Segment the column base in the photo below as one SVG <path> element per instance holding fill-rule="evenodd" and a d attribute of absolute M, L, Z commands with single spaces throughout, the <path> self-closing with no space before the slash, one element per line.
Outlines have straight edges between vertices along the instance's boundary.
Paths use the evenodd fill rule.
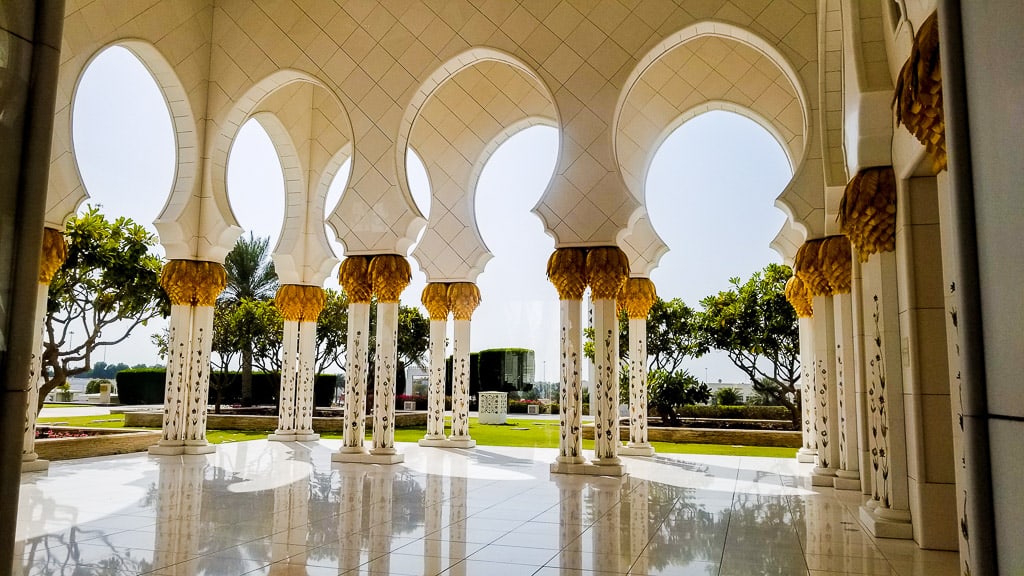
<path fill-rule="evenodd" d="M 216 451 L 216 446 L 208 443 L 201 444 L 186 444 L 184 447 L 183 454 L 188 455 L 201 455 L 213 453 Z"/>
<path fill-rule="evenodd" d="M 429 438 L 425 438 L 418 441 L 418 445 L 425 447 L 456 448 L 472 448 L 476 446 L 476 441 L 470 438 L 463 439 L 447 438 L 439 438 L 441 439 Z"/>
<path fill-rule="evenodd" d="M 588 462 L 579 463 L 555 462 L 550 465 L 550 472 L 557 474 L 567 474 L 621 477 L 627 475 L 625 468 L 622 464 L 612 465 L 608 464 L 604 465 L 598 465 Z"/>
<path fill-rule="evenodd" d="M 797 453 L 796 458 L 799 463 L 814 463 L 817 455 L 817 450 L 815 449 L 800 448 Z"/>
<path fill-rule="evenodd" d="M 38 458 L 37 454 L 33 453 L 29 455 L 23 455 L 23 459 L 21 465 L 21 473 L 30 472 L 35 472 L 48 470 L 50 462 L 49 460 L 41 459 Z"/>
<path fill-rule="evenodd" d="M 295 432 L 289 431 L 284 432 L 280 431 L 275 432 L 267 436 L 268 441 L 287 442 L 297 442 L 316 441 L 320 439 L 320 435 L 316 433 Z"/>
<path fill-rule="evenodd" d="M 159 443 L 149 447 L 147 451 L 150 455 L 165 456 L 163 455 L 172 456 L 176 456 L 184 454 L 184 444 L 179 442 L 175 443 L 167 442 L 169 443 Z"/>
<path fill-rule="evenodd" d="M 654 447 L 646 443 L 640 444 L 634 444 L 630 443 L 625 446 L 617 448 L 620 455 L 631 456 L 653 456 L 655 452 Z"/>
<path fill-rule="evenodd" d="M 811 478 L 812 486 L 827 487 L 833 487 L 834 485 L 836 470 L 833 468 L 822 468 L 817 466 L 813 469 Z"/>
<path fill-rule="evenodd" d="M 849 471 L 840 469 L 836 471 L 836 476 L 834 479 L 834 488 L 838 490 L 861 490 L 861 479 L 858 471 Z"/>
<path fill-rule="evenodd" d="M 360 452 L 337 452 L 333 453 L 331 458 L 333 462 L 346 463 L 379 464 L 386 465 L 390 465 L 404 462 L 404 454 L 395 452 L 391 453 L 368 452 L 364 451 Z"/>
<path fill-rule="evenodd" d="M 911 522 L 910 512 L 888 509 L 878 506 L 877 501 L 871 500 L 860 507 L 860 520 L 872 537 L 879 538 L 904 539 L 913 539 L 913 528 Z"/>

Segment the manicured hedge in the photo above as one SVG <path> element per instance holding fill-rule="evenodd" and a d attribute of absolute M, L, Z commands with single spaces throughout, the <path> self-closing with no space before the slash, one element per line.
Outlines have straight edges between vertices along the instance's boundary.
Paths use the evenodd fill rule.
<path fill-rule="evenodd" d="M 732 406 L 710 405 L 689 405 L 678 408 L 676 413 L 683 418 L 730 419 L 775 420 L 791 420 L 790 410 L 783 406 Z"/>
<path fill-rule="evenodd" d="M 164 400 L 166 373 L 164 369 L 133 369 L 121 371 L 116 375 L 120 403 L 129 405 L 148 404 L 162 404 Z M 237 372 L 230 372 L 225 375 L 215 371 L 211 376 L 210 403 L 216 403 L 218 395 L 222 404 L 237 404 L 241 402 L 241 375 Z M 253 373 L 253 404 L 262 405 L 277 404 L 280 385 L 280 374 Z M 330 406 L 334 396 L 337 377 L 333 375 L 318 375 L 314 383 L 314 405 L 319 406 Z"/>

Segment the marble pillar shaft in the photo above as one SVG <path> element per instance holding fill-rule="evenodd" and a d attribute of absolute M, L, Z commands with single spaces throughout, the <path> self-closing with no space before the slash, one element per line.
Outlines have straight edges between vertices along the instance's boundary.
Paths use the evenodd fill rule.
<path fill-rule="evenodd" d="M 206 430 L 209 388 L 209 369 L 212 350 L 214 306 L 194 306 L 192 313 L 192 348 L 191 355 L 193 360 L 190 373 L 191 393 L 186 407 L 188 414 L 185 423 L 185 446 L 204 446 L 208 444 L 206 440 Z"/>
<path fill-rule="evenodd" d="M 206 441 L 206 431 L 210 373 L 209 368 L 212 349 L 214 307 L 176 304 L 171 306 L 162 439 L 150 449 L 150 453 L 167 455 L 180 454 L 199 454 L 213 452 L 213 447 Z"/>
<path fill-rule="evenodd" d="M 797 454 L 798 461 L 808 463 L 813 462 L 816 455 L 817 445 L 815 426 L 816 413 L 814 400 L 813 373 L 814 356 L 813 351 L 814 346 L 812 318 L 799 318 L 798 323 L 799 333 L 801 380 L 800 388 L 801 394 L 801 405 L 802 445 Z"/>
<path fill-rule="evenodd" d="M 847 293 L 834 296 L 835 364 L 835 379 L 837 406 L 839 439 L 839 460 L 837 466 L 837 480 L 834 487 L 844 489 L 860 489 L 858 419 L 855 380 L 854 332 L 851 294 Z"/>
<path fill-rule="evenodd" d="M 312 426 L 312 417 L 314 406 L 314 378 L 316 323 L 285 320 L 284 325 L 281 357 L 282 361 L 279 418 L 278 427 L 270 439 L 285 440 L 310 440 L 309 436 L 315 435 Z"/>
<path fill-rule="evenodd" d="M 191 358 L 192 307 L 188 305 L 172 305 L 169 323 L 168 346 L 164 407 L 161 445 L 181 445 L 183 438 L 184 424 L 188 394 L 188 387 Z"/>
<path fill-rule="evenodd" d="M 594 301 L 594 339 L 596 378 L 593 397 L 590 402 L 595 406 L 595 425 L 594 464 L 619 464 L 618 449 L 620 442 L 619 436 L 618 405 L 619 390 L 618 317 L 614 300 L 601 299 Z"/>
<path fill-rule="evenodd" d="M 629 411 L 630 421 L 630 447 L 649 447 L 648 436 L 648 425 L 647 366 L 646 329 L 647 323 L 646 318 L 630 318 L 629 323 L 630 365 L 629 383 L 630 393 Z"/>
<path fill-rule="evenodd" d="M 49 284 L 39 283 L 37 296 L 35 320 L 33 328 L 33 340 L 25 414 L 24 435 L 22 450 L 22 463 L 39 462 L 38 456 L 35 451 L 35 432 L 38 410 L 38 397 L 42 374 L 43 329 L 46 312 Z"/>
<path fill-rule="evenodd" d="M 313 434 L 312 419 L 315 406 L 315 396 L 314 387 L 316 376 L 316 322 L 299 322 L 299 339 L 298 368 L 297 372 L 298 382 L 296 398 L 296 428 L 299 433 L 305 435 Z"/>
<path fill-rule="evenodd" d="M 443 440 L 445 436 L 445 347 L 447 320 L 440 320 L 430 319 L 430 360 L 428 398 L 427 427 L 426 440 Z"/>
<path fill-rule="evenodd" d="M 582 423 L 582 385 L 580 369 L 582 332 L 582 302 L 578 300 L 560 300 L 560 391 L 559 395 L 560 405 L 560 436 L 558 461 L 572 464 L 583 463 L 581 421 Z"/>
<path fill-rule="evenodd" d="M 279 416 L 276 434 L 293 434 L 297 428 L 296 415 L 296 388 L 297 382 L 299 325 L 298 321 L 285 320 L 283 324 L 283 333 L 281 355 L 282 360 L 279 400 Z"/>
<path fill-rule="evenodd" d="M 865 350 L 867 342 L 864 308 L 864 287 L 861 264 L 857 258 L 852 258 L 851 305 L 853 329 L 854 390 L 856 401 L 856 421 L 858 444 L 858 464 L 861 482 L 861 492 L 866 495 L 871 493 L 871 457 L 868 439 L 869 434 L 867 385 L 868 377 Z"/>
<path fill-rule="evenodd" d="M 366 389 L 367 385 L 368 339 L 370 303 L 349 303 L 349 309 L 346 360 L 345 406 L 344 411 L 342 452 L 364 452 Z"/>
<path fill-rule="evenodd" d="M 397 344 L 398 302 L 378 302 L 377 307 L 375 366 L 374 375 L 373 430 L 373 447 L 371 452 L 375 454 L 395 454 L 394 446 L 395 380 L 397 365 Z"/>
<path fill-rule="evenodd" d="M 832 296 L 816 296 L 813 300 L 814 315 L 812 319 L 812 332 L 814 340 L 814 361 L 813 372 L 815 419 L 815 435 L 817 447 L 816 465 L 814 472 L 817 481 L 826 476 L 834 476 L 839 460 L 838 401 L 836 396 L 835 379 L 836 350 L 835 345 L 834 305 Z M 828 486 L 834 482 L 828 478 Z"/>
<path fill-rule="evenodd" d="M 451 440 L 465 440 L 469 438 L 469 386 L 470 368 L 469 364 L 470 354 L 470 320 L 456 319 L 454 323 L 452 393 L 452 423 Z"/>

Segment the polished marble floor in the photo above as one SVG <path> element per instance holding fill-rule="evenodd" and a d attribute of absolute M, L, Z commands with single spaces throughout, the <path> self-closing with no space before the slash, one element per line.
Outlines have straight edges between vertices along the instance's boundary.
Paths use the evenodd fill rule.
<path fill-rule="evenodd" d="M 215 454 L 182 458 L 139 454 L 53 463 L 48 472 L 23 474 L 17 537 L 21 560 L 14 574 L 223 576 L 240 574 L 325 575 L 348 574 L 544 575 L 659 574 L 715 576 L 868 574 L 945 576 L 958 574 L 955 553 L 921 551 L 912 542 L 872 540 L 855 521 L 860 496 L 810 487 L 807 468 L 791 460 L 721 456 L 659 455 L 652 458 L 626 458 L 629 475 L 624 478 L 553 475 L 547 469 L 556 451 L 482 446 L 469 450 L 448 450 L 400 444 L 406 462 L 391 466 L 331 463 L 330 456 L 339 442 L 281 443 L 253 441 L 220 445 Z"/>

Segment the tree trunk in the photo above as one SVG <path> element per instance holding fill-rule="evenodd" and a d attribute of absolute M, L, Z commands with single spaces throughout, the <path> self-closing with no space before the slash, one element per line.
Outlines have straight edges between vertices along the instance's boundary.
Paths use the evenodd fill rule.
<path fill-rule="evenodd" d="M 243 406 L 253 406 L 252 374 L 253 360 L 251 345 L 247 345 L 242 352 L 242 361 L 241 402 Z"/>

